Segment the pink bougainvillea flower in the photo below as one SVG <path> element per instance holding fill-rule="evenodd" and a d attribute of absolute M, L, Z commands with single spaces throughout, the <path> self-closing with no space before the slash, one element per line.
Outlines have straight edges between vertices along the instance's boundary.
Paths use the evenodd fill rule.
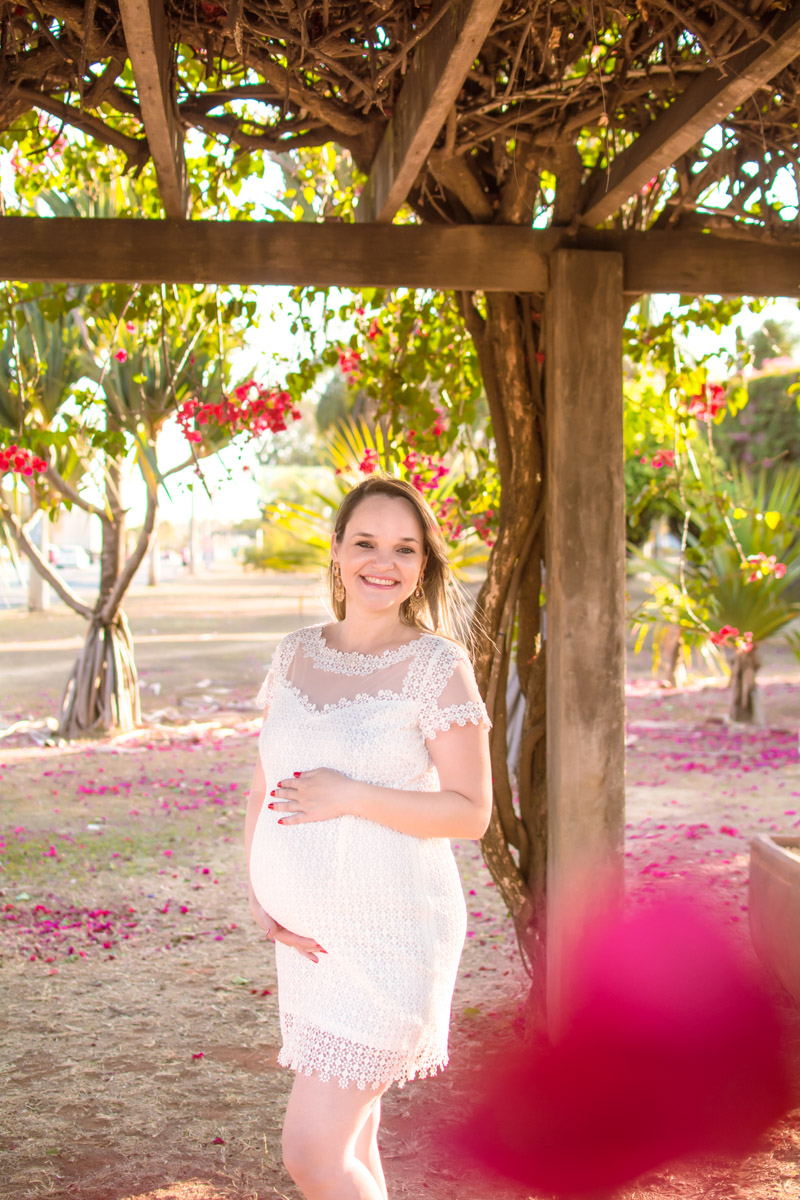
<path fill-rule="evenodd" d="M 725 646 L 731 641 L 736 649 L 747 651 L 752 650 L 753 636 L 751 630 L 741 633 L 736 626 L 724 625 L 718 631 L 710 633 L 710 640 L 714 645 Z"/>
<path fill-rule="evenodd" d="M 29 477 L 47 470 L 47 462 L 34 454 L 30 451 L 13 444 L 4 448 L 0 446 L 0 476 L 9 471 Z"/>
<path fill-rule="evenodd" d="M 128 352 L 124 349 L 119 349 L 114 355 L 115 359 L 121 363 L 123 363 L 127 360 L 128 356 Z"/>
<path fill-rule="evenodd" d="M 706 384 L 704 390 L 700 393 L 692 396 L 689 400 L 684 402 L 683 409 L 691 416 L 708 423 L 714 420 L 718 412 L 726 406 L 723 386 L 716 384 Z"/>
<path fill-rule="evenodd" d="M 243 432 L 254 438 L 268 431 L 274 434 L 287 430 L 287 419 L 298 420 L 302 415 L 294 406 L 290 395 L 287 391 L 270 387 L 251 379 L 237 386 L 232 393 L 232 398 L 223 396 L 219 402 L 202 402 L 195 397 L 183 402 L 176 414 L 177 422 L 187 440 L 194 443 L 202 441 L 202 435 L 198 431 L 198 426 L 212 425 L 232 436 Z"/>
<path fill-rule="evenodd" d="M 724 626 L 718 632 L 710 634 L 710 639 L 713 644 L 721 646 L 728 646 L 730 642 L 735 650 L 747 653 L 753 650 L 753 634 L 750 630 L 740 633 L 736 627 Z"/>
<path fill-rule="evenodd" d="M 363 457 L 359 463 L 359 470 L 365 474 L 372 474 L 377 468 L 379 464 L 378 457 L 378 452 L 373 448 L 367 448 L 364 453 Z"/>
<path fill-rule="evenodd" d="M 782 1043 L 783 1033 L 776 1005 L 750 962 L 740 957 L 714 923 L 686 901 L 672 901 L 596 924 L 569 965 L 573 1002 L 554 1041 L 513 1048 L 492 1063 L 484 1056 L 474 1082 L 477 1099 L 456 1135 L 454 1149 L 459 1158 L 477 1159 L 492 1175 L 513 1179 L 530 1189 L 560 1196 L 605 1193 L 666 1162 L 696 1154 L 746 1155 L 770 1125 L 787 1111 L 792 1102 Z"/>
<path fill-rule="evenodd" d="M 776 555 L 768 556 L 762 552 L 748 556 L 746 562 L 742 564 L 742 569 L 747 572 L 747 582 L 752 582 L 774 575 L 778 580 L 786 575 L 786 565 L 777 561 Z"/>
<path fill-rule="evenodd" d="M 358 376 L 362 356 L 360 350 L 342 349 L 339 352 L 339 365 L 343 375 L 347 377 L 354 378 Z"/>
<path fill-rule="evenodd" d="M 130 321 L 126 321 L 126 329 L 129 333 L 133 333 L 136 329 L 134 322 Z"/>

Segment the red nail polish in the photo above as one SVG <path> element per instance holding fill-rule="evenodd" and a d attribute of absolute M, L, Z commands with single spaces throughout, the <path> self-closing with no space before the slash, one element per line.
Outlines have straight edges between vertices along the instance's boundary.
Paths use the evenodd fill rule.
<path fill-rule="evenodd" d="M 272 796 L 274 796 L 276 795 L 276 791 L 274 790 L 273 790 L 268 793 Z"/>
<path fill-rule="evenodd" d="M 277 823 L 281 824 L 285 823 L 284 820 L 284 818 L 279 818 L 278 822 Z"/>
<path fill-rule="evenodd" d="M 296 778 L 300 776 L 302 772 L 296 771 L 292 775 Z"/>
<path fill-rule="evenodd" d="M 273 803 L 269 803 L 267 807 L 271 810 L 274 810 L 275 806 Z"/>

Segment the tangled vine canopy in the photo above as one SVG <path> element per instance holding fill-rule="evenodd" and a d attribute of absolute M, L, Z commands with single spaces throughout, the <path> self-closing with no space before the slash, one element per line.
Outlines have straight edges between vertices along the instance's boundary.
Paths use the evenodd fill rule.
<path fill-rule="evenodd" d="M 700 78 L 740 74 L 740 56 L 761 40 L 768 49 L 794 16 L 790 0 L 598 0 L 578 4 L 562 0 L 507 0 L 493 6 L 488 32 L 407 196 L 413 210 L 429 221 L 455 223 L 569 225 L 580 221 L 617 158 Z M 358 170 L 367 174 L 415 58 L 459 0 L 419 4 L 406 0 L 258 0 L 166 0 L 163 10 L 151 0 L 166 28 L 162 81 L 171 98 L 177 130 L 212 156 L 232 156 L 254 174 L 260 156 L 336 143 L 349 151 Z M 40 132 L 39 154 L 67 126 L 120 152 L 120 172 L 145 170 L 151 154 L 128 50 L 122 0 L 3 0 L 0 48 L 0 127 L 5 145 Z M 694 144 L 658 165 L 650 179 L 621 200 L 614 210 L 586 223 L 628 228 L 706 228 L 774 239 L 795 238 L 798 230 L 798 116 L 800 65 L 794 50 L 732 110 L 700 130 Z M 332 202 L 317 217 L 349 216 Z"/>

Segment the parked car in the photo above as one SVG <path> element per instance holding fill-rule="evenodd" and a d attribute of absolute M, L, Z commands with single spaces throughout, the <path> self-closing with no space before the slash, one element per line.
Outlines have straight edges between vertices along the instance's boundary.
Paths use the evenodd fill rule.
<path fill-rule="evenodd" d="M 91 560 L 87 551 L 79 545 L 55 545 L 50 548 L 50 559 L 55 566 L 61 568 L 72 568 L 83 569 L 91 565 Z"/>

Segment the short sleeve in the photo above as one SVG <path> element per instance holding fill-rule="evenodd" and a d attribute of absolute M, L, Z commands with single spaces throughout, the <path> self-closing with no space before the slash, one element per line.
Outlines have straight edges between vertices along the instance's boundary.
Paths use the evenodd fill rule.
<path fill-rule="evenodd" d="M 426 740 L 435 738 L 438 733 L 447 731 L 455 724 L 463 727 L 468 724 L 476 724 L 490 730 L 492 724 L 479 691 L 471 664 L 466 653 L 457 646 L 445 642 L 442 651 L 433 661 L 423 694 L 423 701 L 420 713 L 420 728 Z"/>
<path fill-rule="evenodd" d="M 287 652 L 289 645 L 293 638 L 291 634 L 283 638 L 275 647 L 269 669 L 256 697 L 256 704 L 262 709 L 271 704 L 274 694 L 275 685 L 278 679 L 285 673 Z"/>

